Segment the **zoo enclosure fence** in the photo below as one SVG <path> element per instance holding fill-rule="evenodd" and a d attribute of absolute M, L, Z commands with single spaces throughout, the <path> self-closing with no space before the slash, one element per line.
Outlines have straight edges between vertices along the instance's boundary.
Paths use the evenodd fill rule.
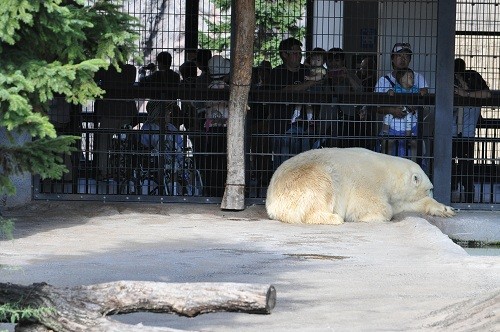
<path fill-rule="evenodd" d="M 449 199 L 455 207 L 474 209 L 498 209 L 500 197 L 499 97 L 496 91 L 500 90 L 498 46 L 499 37 L 498 6 L 495 1 L 449 1 L 445 6 L 456 3 L 456 12 L 438 12 L 438 1 L 273 1 L 257 0 L 256 5 L 262 18 L 288 21 L 290 30 L 276 31 L 267 27 L 265 20 L 259 21 L 255 42 L 255 66 L 263 59 L 269 59 L 276 67 L 279 41 L 291 34 L 304 42 L 303 50 L 308 51 L 315 47 L 341 47 L 346 53 L 346 66 L 354 72 L 364 57 L 371 57 L 377 61 L 377 78 L 390 71 L 390 49 L 395 42 L 409 41 L 413 50 L 411 65 L 413 69 L 425 74 L 433 90 L 447 72 L 438 72 L 436 57 L 445 47 L 437 39 L 437 27 L 445 25 L 447 21 L 456 20 L 454 32 L 447 40 L 455 39 L 454 57 L 465 58 L 469 68 L 480 72 L 495 93 L 493 98 L 480 104 L 481 115 L 474 140 L 457 137 L 455 141 L 471 147 L 474 152 L 466 157 L 451 159 L 452 172 L 444 175 L 455 185 Z M 223 186 L 225 153 L 220 146 L 225 131 L 207 133 L 198 119 L 187 111 L 185 105 L 201 103 L 210 99 L 204 91 L 162 91 L 154 96 L 147 96 L 133 89 L 108 95 L 107 99 L 137 104 L 137 115 L 126 115 L 111 106 L 109 114 L 115 121 L 103 121 L 94 110 L 94 103 L 73 108 L 69 116 L 63 115 L 61 120 L 55 119 L 64 112 L 56 102 L 54 119 L 60 132 L 82 136 L 77 152 L 65 160 L 70 171 L 62 181 L 34 181 L 34 199 L 72 199 L 177 202 L 219 202 Z M 275 161 L 287 155 L 293 155 L 304 142 L 321 146 L 363 146 L 376 150 L 386 149 L 387 140 L 379 137 L 380 116 L 361 121 L 347 112 L 340 114 L 336 105 L 344 107 L 368 106 L 372 109 L 378 105 L 413 105 L 423 107 L 419 120 L 416 158 L 433 179 L 435 172 L 436 147 L 451 147 L 452 141 L 436 141 L 435 120 L 445 110 L 437 109 L 434 89 L 428 98 L 396 98 L 391 100 L 381 96 L 352 94 L 322 95 L 311 93 L 276 96 L 266 93 L 251 93 L 246 132 L 247 202 L 263 203 L 267 181 L 275 166 Z M 138 47 L 143 64 L 132 63 L 139 69 L 155 59 L 155 54 L 166 50 L 173 54 L 172 68 L 177 71 L 182 62 L 190 59 L 197 48 L 209 48 L 215 54 L 231 57 L 230 37 L 232 28 L 231 9 L 216 1 L 165 2 L 166 6 L 157 6 L 157 1 L 131 1 L 124 2 L 124 10 L 137 17 L 140 23 Z M 267 117 L 278 101 L 315 106 L 328 117 L 314 121 L 314 130 L 285 134 L 276 132 Z M 147 102 L 153 99 L 180 106 L 181 112 L 172 116 L 171 121 L 180 134 L 166 127 L 164 118 L 154 125 L 148 123 Z M 273 141 L 291 141 L 291 150 L 277 153 Z M 474 190 L 466 197 L 462 183 L 473 178 Z M 397 143 L 399 154 L 407 154 L 408 142 Z M 145 148 L 138 136 L 138 129 L 143 129 L 144 142 L 158 145 Z M 470 101 L 455 98 L 454 107 L 467 106 Z M 218 149 L 207 149 L 206 142 L 217 142 Z M 214 94 L 212 100 L 228 99 Z M 443 83 L 452 91 L 452 81 Z M 456 168 L 466 160 L 468 167 Z M 279 11 L 272 9 L 273 4 L 280 6 Z M 448 122 L 437 133 L 447 129 Z M 123 123 L 131 127 L 120 128 Z"/>
<path fill-rule="evenodd" d="M 83 107 L 72 106 L 71 116 L 58 120 L 55 114 L 53 120 L 59 132 L 80 136 L 81 140 L 77 146 L 77 152 L 64 158 L 69 171 L 61 181 L 34 179 L 34 198 L 46 200 L 92 200 L 137 202 L 144 201 L 165 203 L 174 202 L 219 203 L 224 189 L 225 149 L 208 150 L 202 146 L 209 141 L 226 141 L 225 132 L 207 132 L 203 126 L 203 119 L 197 118 L 191 107 L 195 103 L 212 98 L 219 99 L 219 95 L 208 95 L 208 99 L 162 99 L 165 109 L 156 126 L 151 126 L 147 112 L 139 111 L 132 116 L 124 116 L 118 106 L 111 115 L 119 125 L 112 126 L 95 112 L 95 102 Z M 269 116 L 280 98 L 278 94 L 271 97 L 269 92 L 253 91 L 250 99 L 246 130 L 246 203 L 263 204 L 268 182 L 278 163 L 308 148 L 336 147 L 360 147 L 413 159 L 433 178 L 433 153 L 435 143 L 433 133 L 433 98 L 408 97 L 404 100 L 396 101 L 371 94 L 336 96 L 329 94 L 296 94 L 292 97 L 281 96 L 290 103 L 300 99 L 303 105 L 313 105 L 327 114 L 327 118 L 314 121 L 310 131 L 300 131 L 284 133 L 273 130 L 276 120 L 270 120 Z M 464 191 L 453 190 L 451 200 L 453 205 L 478 209 L 497 209 L 500 203 L 500 178 L 498 162 L 500 158 L 499 121 L 481 119 L 477 130 L 483 133 L 474 140 L 473 167 L 470 174 L 456 174 L 456 176 L 472 176 L 475 184 L 475 191 L 471 201 L 464 201 Z M 420 105 L 418 135 L 414 137 L 396 137 L 396 144 L 391 151 L 386 150 L 389 137 L 380 136 L 381 117 L 376 116 L 361 120 L 338 112 L 339 99 L 346 105 L 356 107 L 360 105 L 373 103 L 375 98 L 389 102 Z M 132 103 L 138 106 L 151 101 L 138 98 L 124 99 L 103 100 L 111 104 Z M 285 142 L 290 150 L 277 150 L 275 142 Z M 370 104 L 368 112 L 376 113 L 376 106 Z M 416 151 L 411 151 L 410 141 L 416 142 Z M 53 104 L 66 105 L 62 99 Z"/>

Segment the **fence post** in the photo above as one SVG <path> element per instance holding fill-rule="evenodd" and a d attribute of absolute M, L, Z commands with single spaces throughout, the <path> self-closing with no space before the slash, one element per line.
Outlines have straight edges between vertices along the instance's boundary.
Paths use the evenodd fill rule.
<path fill-rule="evenodd" d="M 433 174 L 434 196 L 437 200 L 448 206 L 451 202 L 451 172 L 452 150 L 452 131 L 454 90 L 453 85 L 455 49 L 456 0 L 438 2 L 438 12 L 437 42 L 436 88 L 435 124 L 434 129 L 434 170 Z"/>

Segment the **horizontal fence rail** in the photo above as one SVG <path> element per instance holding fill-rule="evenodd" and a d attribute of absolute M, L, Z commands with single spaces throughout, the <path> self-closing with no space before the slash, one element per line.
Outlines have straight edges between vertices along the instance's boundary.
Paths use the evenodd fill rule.
<path fill-rule="evenodd" d="M 70 172 L 62 180 L 54 181 L 35 179 L 35 199 L 173 202 L 219 203 L 223 194 L 226 164 L 224 123 L 215 131 L 207 132 L 204 121 L 193 105 L 209 101 L 223 101 L 230 97 L 227 93 L 215 93 L 199 90 L 194 94 L 202 99 L 186 98 L 158 99 L 139 99 L 137 95 L 146 95 L 145 90 L 131 89 L 133 98 L 126 98 L 123 90 L 108 90 L 105 98 L 83 108 L 72 107 L 64 125 L 58 125 L 60 133 L 81 136 L 77 152 L 65 159 Z M 274 123 L 290 119 L 268 118 L 280 95 L 285 99 L 289 94 L 275 93 L 270 101 L 268 91 L 252 91 L 250 95 L 246 129 L 246 196 L 248 203 L 263 204 L 269 179 L 279 163 L 304 149 L 328 147 L 360 147 L 413 159 L 432 177 L 433 151 L 434 142 L 432 117 L 434 96 L 408 96 L 393 98 L 374 93 L 339 95 L 321 94 L 321 99 L 316 99 L 318 94 L 310 93 L 293 94 L 294 98 L 286 103 L 315 107 L 335 116 L 312 121 L 313 131 L 280 132 L 273 129 Z M 464 188 L 453 190 L 452 204 L 462 208 L 497 209 L 500 202 L 500 120 L 481 118 L 477 130 L 484 133 L 473 140 L 474 157 L 470 158 L 471 168 L 460 170 L 453 181 L 459 186 L 463 176 L 472 177 L 475 191 L 468 202 L 464 197 Z M 422 106 L 418 119 L 418 134 L 413 137 L 384 137 L 380 135 L 380 117 L 375 106 L 394 105 Z M 345 116 L 338 117 L 336 105 L 366 105 L 371 114 L 362 119 Z M 163 108 L 153 122 L 147 108 L 152 101 L 161 102 Z M 133 103 L 137 110 L 129 115 L 122 114 L 123 103 Z M 482 106 L 491 108 L 498 95 L 496 91 L 491 99 L 482 101 Z M 107 103 L 108 111 L 105 117 L 99 114 L 99 103 Z M 280 142 L 287 142 L 289 150 L 284 150 L 276 145 Z M 166 93 L 182 95 L 183 90 L 171 90 Z M 456 142 L 467 145 L 470 140 L 457 138 Z M 457 97 L 456 104 L 469 104 Z M 156 95 L 149 90 L 147 96 Z"/>

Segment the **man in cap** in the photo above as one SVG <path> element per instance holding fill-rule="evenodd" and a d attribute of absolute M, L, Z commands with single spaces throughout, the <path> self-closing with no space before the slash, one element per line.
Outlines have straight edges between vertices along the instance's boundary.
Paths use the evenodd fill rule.
<path fill-rule="evenodd" d="M 379 79 L 374 88 L 374 92 L 386 93 L 396 85 L 396 71 L 408 68 L 411 61 L 412 53 L 411 47 L 409 43 L 395 43 L 391 52 L 391 61 L 393 70 L 389 73 L 379 78 Z M 379 112 L 385 114 L 391 114 L 397 118 L 403 118 L 408 114 L 404 112 L 405 106 L 392 106 L 390 107 L 383 107 L 379 108 Z M 414 83 L 423 95 L 428 88 L 428 84 L 425 79 L 424 76 L 414 71 Z"/>

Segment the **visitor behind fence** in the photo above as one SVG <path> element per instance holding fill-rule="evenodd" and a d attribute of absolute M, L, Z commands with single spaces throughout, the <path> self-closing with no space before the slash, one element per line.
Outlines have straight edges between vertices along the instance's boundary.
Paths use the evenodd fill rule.
<path fill-rule="evenodd" d="M 100 178 L 105 179 L 117 177 L 116 170 L 110 168 L 110 158 L 114 152 L 112 149 L 112 141 L 113 137 L 123 126 L 128 125 L 132 127 L 138 124 L 138 112 L 135 100 L 126 97 L 122 99 L 99 99 L 94 102 L 94 114 L 99 124 L 99 131 L 96 136 L 96 145 L 97 159 Z M 121 64 L 119 73 L 114 66 L 110 66 L 107 70 L 96 73 L 95 79 L 101 87 L 112 87 L 116 89 L 123 88 L 123 89 L 130 88 L 134 85 L 136 77 L 136 67 L 131 64 Z"/>
<path fill-rule="evenodd" d="M 200 137 L 200 170 L 205 181 L 205 195 L 212 197 L 222 197 L 224 193 L 227 174 L 227 121 L 229 114 L 229 101 L 225 99 L 223 100 L 215 100 L 206 102 L 203 110 L 205 121 L 202 130 L 206 133 Z M 208 72 L 210 79 L 207 89 L 214 90 L 229 90 L 230 60 L 218 55 L 214 55 L 208 62 Z"/>
<path fill-rule="evenodd" d="M 160 193 L 166 195 L 200 195 L 192 190 L 201 186 L 201 180 L 198 174 L 192 172 L 197 170 L 192 162 L 192 145 L 188 136 L 178 129 L 171 121 L 173 115 L 180 111 L 176 102 L 152 101 L 148 105 L 148 116 L 145 122 L 141 127 L 138 136 L 139 148 L 137 152 L 137 161 L 138 169 L 135 173 L 142 188 L 143 194 L 156 194 Z"/>
<path fill-rule="evenodd" d="M 393 47 L 391 53 L 391 62 L 393 70 L 390 72 L 380 77 L 375 85 L 374 92 L 383 93 L 387 93 L 389 89 L 392 89 L 392 85 L 386 78 L 387 75 L 392 82 L 396 82 L 395 72 L 399 70 L 408 68 L 411 61 L 412 55 L 411 45 L 408 43 L 396 43 Z M 379 107 L 378 112 L 384 114 L 390 114 L 396 118 L 403 118 L 407 114 L 403 111 L 405 106 L 391 106 L 389 107 Z M 414 77 L 415 85 L 420 89 L 428 89 L 428 84 L 423 75 L 415 71 L 414 72 Z"/>
<path fill-rule="evenodd" d="M 475 189 L 474 186 L 474 140 L 477 124 L 481 114 L 481 107 L 473 106 L 463 106 L 454 109 L 453 139 L 452 157 L 457 159 L 453 165 L 452 170 L 452 190 L 456 190 L 459 183 L 463 188 L 464 192 L 463 201 L 469 203 L 473 203 Z M 478 98 L 482 99 L 491 97 L 491 93 L 487 84 L 483 78 L 477 71 L 471 70 L 466 70 L 466 63 L 462 58 L 455 59 L 454 74 L 454 93 L 459 96 L 469 98 Z"/>
<path fill-rule="evenodd" d="M 262 60 L 258 66 L 257 67 L 253 67 L 252 72 L 252 88 L 259 88 L 265 86 L 269 83 L 269 79 L 270 73 L 272 69 L 272 65 L 270 61 L 266 60 Z"/>
<path fill-rule="evenodd" d="M 417 136 L 418 107 L 406 106 L 406 116 L 402 118 L 397 118 L 389 113 L 384 116 L 381 135 L 387 137 L 413 137 Z M 413 70 L 408 68 L 395 71 L 396 82 L 392 82 L 388 76 L 385 77 L 390 83 L 394 87 L 388 90 L 388 95 L 393 96 L 398 93 L 410 93 L 423 95 L 427 94 L 428 89 L 419 89 L 415 83 Z M 393 138 L 388 138 L 382 145 L 382 152 L 400 156 L 405 156 L 409 155 L 413 161 L 416 161 L 417 140 L 413 139 L 405 140 L 400 140 Z M 410 151 L 407 151 L 408 144 Z M 398 151 L 393 151 L 395 147 Z"/>
<path fill-rule="evenodd" d="M 280 101 L 280 103 L 270 105 L 270 133 L 274 134 L 273 141 L 274 163 L 274 170 L 287 159 L 294 155 L 309 149 L 310 148 L 309 137 L 306 136 L 304 125 L 308 125 L 306 121 L 301 121 L 296 118 L 292 120 L 297 104 L 288 103 Z M 294 38 L 289 38 L 281 41 L 279 47 L 279 53 L 282 63 L 271 70 L 269 81 L 268 89 L 278 91 L 289 92 L 304 91 L 319 83 L 321 81 L 306 81 L 307 67 L 301 63 L 302 59 L 302 43 L 298 40 Z M 305 116 L 304 111 L 300 115 Z"/>
<path fill-rule="evenodd" d="M 375 141 L 373 138 L 377 133 L 377 115 L 375 106 L 367 105 L 356 105 L 357 112 L 356 113 L 359 119 L 359 122 L 357 130 L 360 137 L 359 146 L 369 149 L 373 149 L 375 146 Z M 372 56 L 368 56 L 363 58 L 356 73 L 356 75 L 360 81 L 362 86 L 362 91 L 368 93 L 372 93 L 377 81 L 377 64 L 375 58 Z"/>
<path fill-rule="evenodd" d="M 321 129 L 318 131 L 324 138 L 325 142 L 321 146 L 336 147 L 350 147 L 359 146 L 359 140 L 355 137 L 360 135 L 358 125 L 359 119 L 355 105 L 341 104 L 343 95 L 361 92 L 363 88 L 360 79 L 355 75 L 355 71 L 351 70 L 346 67 L 346 55 L 342 48 L 331 48 L 327 53 L 327 83 L 329 90 L 333 93 L 332 98 L 333 104 L 327 105 L 322 105 L 319 117 Z"/>
<path fill-rule="evenodd" d="M 196 59 L 195 61 L 197 66 L 201 73 L 197 76 L 196 80 L 196 84 L 197 88 L 201 88 L 203 89 L 207 87 L 211 80 L 209 75 L 208 68 L 208 62 L 212 57 L 212 52 L 208 49 L 198 49 L 196 52 Z"/>
<path fill-rule="evenodd" d="M 146 76 L 141 75 L 139 82 L 139 86 L 159 88 L 164 87 L 178 87 L 180 80 L 180 75 L 171 69 L 172 61 L 172 56 L 168 51 L 163 51 L 157 54 L 156 60 L 157 64 L 155 68 L 155 66 L 151 64 L 145 67 L 140 68 L 142 73 L 148 66 L 151 73 Z"/>
<path fill-rule="evenodd" d="M 173 119 L 173 123 L 180 129 L 185 129 L 189 131 L 195 131 L 199 129 L 199 125 L 200 123 L 196 109 L 196 107 L 192 100 L 189 100 L 188 96 L 186 101 L 184 98 L 181 102 L 181 112 L 178 119 Z M 196 83 L 197 73 L 198 69 L 195 62 L 188 60 L 182 64 L 179 68 L 182 78 L 180 84 L 180 88 L 187 91 L 183 91 L 189 96 L 196 88 Z"/>
<path fill-rule="evenodd" d="M 309 54 L 306 65 L 308 68 L 308 72 L 304 79 L 307 81 L 323 81 L 326 77 L 327 71 L 325 67 L 326 59 L 326 51 L 321 48 L 314 48 Z M 311 120 L 315 120 L 319 112 L 320 105 L 313 105 L 309 104 L 304 107 L 301 105 L 296 105 L 292 119 L 292 123 L 296 119 L 304 117 L 301 113 L 305 111 L 305 118 L 309 131 L 314 131 L 314 122 Z M 313 92 L 320 92 L 324 91 L 324 87 L 320 84 L 316 84 L 306 91 Z"/>
<path fill-rule="evenodd" d="M 372 92 L 377 82 L 376 70 L 377 64 L 375 58 L 370 56 L 366 56 L 368 57 L 363 58 L 356 73 L 356 75 L 360 80 L 363 87 L 363 92 Z"/>
<path fill-rule="evenodd" d="M 390 89 L 394 89 L 393 85 L 397 82 L 396 73 L 400 70 L 408 70 L 412 55 L 411 45 L 408 43 L 395 43 L 391 51 L 391 57 L 392 71 L 384 75 L 379 78 L 373 92 L 382 93 L 388 93 Z M 408 114 L 408 107 L 404 105 L 399 106 L 379 107 L 378 112 L 386 115 L 390 115 L 395 119 L 404 119 Z M 426 94 L 428 91 L 428 85 L 423 75 L 417 72 L 413 71 L 414 85 L 420 94 Z"/>
<path fill-rule="evenodd" d="M 207 49 L 197 49 L 196 54 L 195 62 L 200 74 L 196 77 L 195 82 L 196 91 L 201 90 L 206 90 L 211 80 L 208 69 L 208 61 L 212 58 L 212 54 L 211 50 Z M 204 114 L 199 114 L 204 112 L 205 106 L 205 101 L 194 101 L 193 104 L 197 111 L 196 118 L 197 122 L 196 127 L 203 131 L 204 120 Z"/>

